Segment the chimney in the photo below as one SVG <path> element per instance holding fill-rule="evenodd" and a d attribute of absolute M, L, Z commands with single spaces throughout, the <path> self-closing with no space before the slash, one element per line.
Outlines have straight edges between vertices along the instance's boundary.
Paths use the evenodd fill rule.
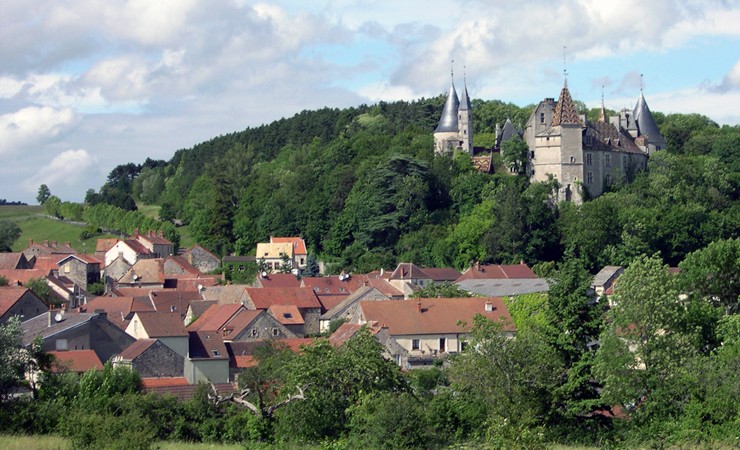
<path fill-rule="evenodd" d="M 43 242 L 44 246 L 48 246 L 49 245 L 49 241 L 48 240 L 44 240 Z"/>
<path fill-rule="evenodd" d="M 50 327 L 52 326 L 52 316 L 53 312 L 52 309 L 50 309 L 47 314 L 48 322 L 47 326 Z"/>
<path fill-rule="evenodd" d="M 139 234 L 139 230 L 140 229 L 136 228 L 134 230 L 134 235 L 138 235 Z"/>
<path fill-rule="evenodd" d="M 163 231 L 161 230 L 158 231 L 158 236 L 161 238 L 165 237 L 163 235 Z"/>
<path fill-rule="evenodd" d="M 57 246 L 57 242 L 58 241 L 54 240 L 52 242 L 51 240 L 51 245 L 55 247 Z"/>
<path fill-rule="evenodd" d="M 480 271 L 480 265 L 479 261 L 476 261 L 474 265 L 476 271 Z"/>
<path fill-rule="evenodd" d="M 485 312 L 492 312 L 494 308 L 492 302 L 488 301 L 485 304 Z"/>
<path fill-rule="evenodd" d="M 417 301 L 417 312 L 420 313 L 422 312 L 421 301 Z"/>
<path fill-rule="evenodd" d="M 383 277 L 384 273 L 384 268 L 381 267 L 380 270 L 380 277 Z"/>
<path fill-rule="evenodd" d="M 29 247 L 33 245 L 34 243 L 33 239 L 31 238 L 29 238 Z"/>

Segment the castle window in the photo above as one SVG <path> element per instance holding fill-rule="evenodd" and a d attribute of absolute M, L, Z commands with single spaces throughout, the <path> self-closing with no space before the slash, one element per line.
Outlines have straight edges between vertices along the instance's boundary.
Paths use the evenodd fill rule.
<path fill-rule="evenodd" d="M 570 156 L 570 161 L 571 163 L 575 163 L 576 162 L 576 158 L 574 156 Z"/>
<path fill-rule="evenodd" d="M 533 159 L 535 158 L 535 153 L 534 151 L 530 151 L 530 158 Z"/>
<path fill-rule="evenodd" d="M 591 153 L 587 153 L 586 156 L 586 162 L 587 166 L 592 166 L 592 155 Z"/>
<path fill-rule="evenodd" d="M 604 162 L 606 167 L 611 167 L 611 161 L 610 154 L 605 154 Z"/>
<path fill-rule="evenodd" d="M 607 185 L 611 185 L 611 178 L 610 174 L 606 174 L 605 177 L 605 184 Z"/>
<path fill-rule="evenodd" d="M 587 184 L 592 184 L 593 182 L 593 173 L 591 172 L 587 172 L 586 181 Z"/>

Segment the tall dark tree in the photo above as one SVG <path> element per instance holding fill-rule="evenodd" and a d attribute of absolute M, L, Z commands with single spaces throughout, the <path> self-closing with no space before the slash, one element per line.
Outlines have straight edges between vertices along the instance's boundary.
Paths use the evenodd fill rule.
<path fill-rule="evenodd" d="M 39 204 L 43 205 L 46 201 L 51 195 L 51 194 L 50 190 L 46 184 L 41 184 L 39 188 L 38 193 L 36 198 Z"/>

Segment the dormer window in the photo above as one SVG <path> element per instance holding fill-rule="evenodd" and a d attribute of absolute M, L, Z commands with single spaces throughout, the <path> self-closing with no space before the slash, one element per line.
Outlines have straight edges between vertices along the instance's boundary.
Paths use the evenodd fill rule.
<path fill-rule="evenodd" d="M 212 351 L 214 356 L 217 357 L 221 356 L 220 352 L 218 350 L 214 349 Z"/>

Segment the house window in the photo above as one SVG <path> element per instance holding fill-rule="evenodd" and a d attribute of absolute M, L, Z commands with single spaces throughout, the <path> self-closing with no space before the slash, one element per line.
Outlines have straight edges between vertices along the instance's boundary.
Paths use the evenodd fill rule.
<path fill-rule="evenodd" d="M 592 155 L 591 153 L 587 153 L 586 156 L 586 162 L 587 166 L 592 166 Z"/>
<path fill-rule="evenodd" d="M 587 172 L 586 183 L 588 184 L 592 184 L 593 182 L 593 173 L 591 172 Z"/>
<path fill-rule="evenodd" d="M 55 343 L 56 352 L 57 351 L 64 351 L 68 350 L 68 343 L 67 339 L 57 339 Z"/>
<path fill-rule="evenodd" d="M 460 344 L 461 348 L 460 346 L 462 352 L 466 351 L 466 350 L 468 346 L 468 342 L 466 341 L 462 341 Z"/>
<path fill-rule="evenodd" d="M 420 348 L 420 340 L 418 339 L 412 339 L 412 350 L 419 350 Z"/>
<path fill-rule="evenodd" d="M 607 167 L 611 167 L 611 159 L 609 154 L 606 154 L 604 158 L 606 168 Z"/>
<path fill-rule="evenodd" d="M 256 329 L 252 329 L 251 331 L 251 335 L 252 337 L 256 337 L 257 335 L 257 331 Z"/>
<path fill-rule="evenodd" d="M 278 328 L 273 328 L 272 331 L 272 335 L 276 337 L 279 336 L 279 332 Z"/>
<path fill-rule="evenodd" d="M 440 338 L 439 341 L 439 352 L 442 353 L 446 352 L 446 338 Z"/>
<path fill-rule="evenodd" d="M 610 185 L 611 183 L 611 178 L 610 174 L 606 174 L 605 177 L 605 183 L 606 185 Z"/>
<path fill-rule="evenodd" d="M 533 159 L 535 158 L 535 153 L 534 151 L 530 151 L 530 158 Z"/>
<path fill-rule="evenodd" d="M 540 123 L 543 124 L 545 123 L 545 115 L 544 113 L 540 113 Z"/>
<path fill-rule="evenodd" d="M 304 265 L 305 264 L 305 260 L 304 258 L 300 258 L 300 265 Z"/>
<path fill-rule="evenodd" d="M 219 357 L 221 355 L 219 351 L 214 349 L 212 351 L 214 356 L 217 357 Z"/>
<path fill-rule="evenodd" d="M 575 163 L 576 161 L 576 160 L 575 156 L 570 156 L 570 163 Z"/>

